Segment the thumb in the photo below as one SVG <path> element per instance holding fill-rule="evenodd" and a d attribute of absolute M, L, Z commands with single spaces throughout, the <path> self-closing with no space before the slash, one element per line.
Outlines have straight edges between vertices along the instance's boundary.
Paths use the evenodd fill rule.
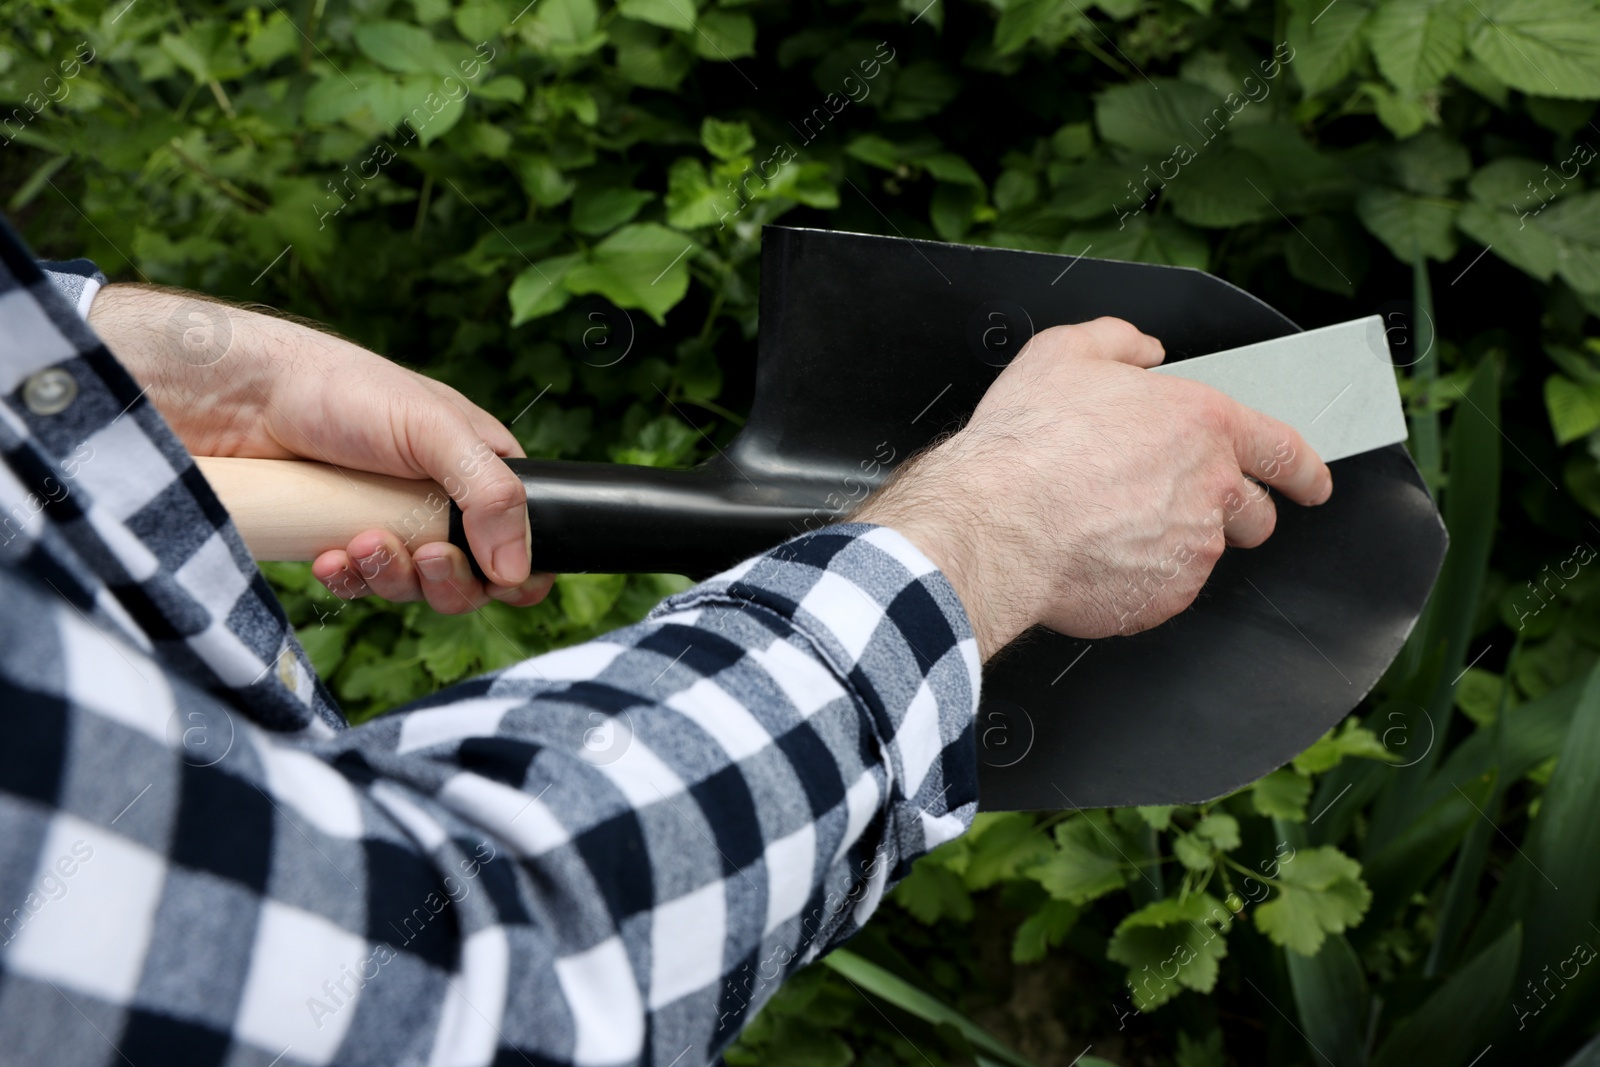
<path fill-rule="evenodd" d="M 416 435 L 416 459 L 428 475 L 438 482 L 463 513 L 463 525 L 471 553 L 490 581 L 503 586 L 516 586 L 530 575 L 531 535 L 524 485 L 495 451 L 458 411 L 438 432 Z"/>

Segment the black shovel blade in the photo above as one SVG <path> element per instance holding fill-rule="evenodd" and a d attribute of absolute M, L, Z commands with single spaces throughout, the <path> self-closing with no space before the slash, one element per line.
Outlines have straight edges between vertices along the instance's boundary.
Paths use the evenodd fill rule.
<path fill-rule="evenodd" d="M 1392 662 L 1423 608 L 1446 550 L 1445 527 L 1406 449 L 1395 445 L 1334 462 L 1334 497 L 1314 510 L 1279 502 L 1277 532 L 1259 549 L 1226 551 L 1193 607 L 1163 625 L 1135 636 L 1084 641 L 1038 629 L 1023 637 L 986 668 L 978 727 L 981 808 L 1011 810 L 1194 803 L 1221 796 L 1272 771 L 1312 744 L 1360 701 Z M 724 458 L 755 485 L 803 484 L 822 504 L 817 516 L 860 499 L 888 468 L 966 419 L 1001 368 L 1037 330 L 1108 315 L 1122 317 L 1163 342 L 1170 362 L 1268 340 L 1300 329 L 1280 312 L 1224 281 L 1192 269 L 770 226 L 764 232 L 759 369 L 753 415 Z"/>

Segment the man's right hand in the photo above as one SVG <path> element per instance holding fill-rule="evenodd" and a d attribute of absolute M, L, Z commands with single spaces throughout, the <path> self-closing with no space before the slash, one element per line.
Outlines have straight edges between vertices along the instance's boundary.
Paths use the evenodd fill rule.
<path fill-rule="evenodd" d="M 894 527 L 923 550 L 948 576 L 968 611 L 985 661 L 1036 622 L 1075 637 L 1095 638 L 1153 628 L 1192 604 L 1226 544 L 1253 548 L 1273 533 L 1277 511 L 1262 482 L 1303 506 L 1324 503 L 1332 493 L 1331 473 L 1295 430 L 1200 383 L 1146 372 L 1165 356 L 1161 343 L 1121 319 L 1105 318 L 1039 332 L 996 380 L 963 430 L 904 465 L 889 484 L 867 501 L 852 520 Z"/>

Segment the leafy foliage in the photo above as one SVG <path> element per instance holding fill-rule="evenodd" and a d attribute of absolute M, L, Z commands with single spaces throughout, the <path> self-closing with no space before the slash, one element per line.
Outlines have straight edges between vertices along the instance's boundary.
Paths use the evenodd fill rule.
<path fill-rule="evenodd" d="M 92 256 L 115 277 L 176 284 L 307 314 L 458 386 L 507 422 L 531 455 L 672 466 L 695 462 L 734 433 L 752 392 L 759 228 L 782 221 L 1212 269 L 1308 324 L 1383 315 L 1421 468 L 1443 503 L 1453 544 L 1433 602 L 1388 676 L 1352 718 L 1284 769 L 1211 805 L 1135 811 L 981 815 L 972 832 L 921 861 L 850 952 L 869 969 L 812 968 L 778 992 L 728 1056 L 730 1064 L 996 1061 L 994 1038 L 1038 1062 L 1070 1062 L 1085 1046 L 1118 1063 L 1552 1062 L 1590 1037 L 1597 980 L 1587 971 L 1536 1003 L 1524 993 L 1591 935 L 1600 883 L 1595 843 L 1600 586 L 1590 545 L 1600 530 L 1600 190 L 1594 181 L 1600 94 L 1600 10 L 1587 0 L 880 0 L 857 5 L 729 0 L 359 0 L 283 5 L 242 0 L 0 0 L 0 167 L 9 210 L 42 253 Z M 267 568 L 318 666 L 356 719 L 466 677 L 634 620 L 682 578 L 563 575 L 545 605 L 442 619 L 419 607 L 336 601 L 295 564 Z"/>

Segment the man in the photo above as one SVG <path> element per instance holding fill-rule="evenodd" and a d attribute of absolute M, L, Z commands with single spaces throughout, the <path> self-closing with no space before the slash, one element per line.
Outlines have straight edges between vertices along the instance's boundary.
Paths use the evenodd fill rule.
<path fill-rule="evenodd" d="M 90 266 L 62 266 L 48 279 L 7 229 L 0 233 L 0 513 L 0 698 L 8 718 L 0 774 L 0 1063 L 707 1064 L 786 976 L 856 931 L 915 858 L 966 829 L 976 805 L 973 727 L 982 663 L 1034 623 L 1088 638 L 1158 624 L 1191 602 L 1224 545 L 1255 546 L 1272 533 L 1275 506 L 1247 471 L 1304 505 L 1327 499 L 1332 478 L 1295 432 L 1198 384 L 1143 372 L 1163 358 L 1160 342 L 1110 318 L 1042 332 L 1001 376 L 963 430 L 908 464 L 848 522 L 803 535 L 665 602 L 643 623 L 463 684 L 369 724 L 348 729 L 190 455 L 299 456 L 386 473 L 455 480 L 469 540 L 491 581 L 475 582 L 458 550 L 370 530 L 314 564 L 330 587 L 470 611 L 490 597 L 525 605 L 546 595 L 549 577 L 532 574 L 519 484 L 496 457 L 520 454 L 509 432 L 461 395 L 311 328 L 173 292 L 101 284 Z"/>

